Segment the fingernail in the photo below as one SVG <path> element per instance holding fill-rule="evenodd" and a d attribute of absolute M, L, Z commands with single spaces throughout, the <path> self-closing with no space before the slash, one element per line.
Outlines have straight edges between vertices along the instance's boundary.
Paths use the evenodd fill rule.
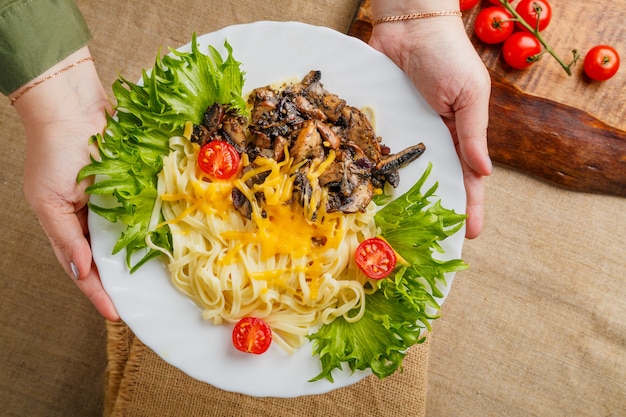
<path fill-rule="evenodd" d="M 75 280 L 78 280 L 79 278 L 80 273 L 78 268 L 76 264 L 74 262 L 70 262 L 70 268 L 73 276 Z"/>

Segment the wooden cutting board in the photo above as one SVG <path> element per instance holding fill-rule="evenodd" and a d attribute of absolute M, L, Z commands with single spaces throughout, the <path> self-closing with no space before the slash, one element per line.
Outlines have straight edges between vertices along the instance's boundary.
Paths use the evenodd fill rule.
<path fill-rule="evenodd" d="M 543 32 L 543 36 L 564 60 L 569 61 L 571 49 L 578 49 L 583 58 L 587 50 L 596 44 L 607 43 L 615 47 L 622 58 L 622 67 L 616 76 L 605 82 L 591 82 L 582 73 L 582 59 L 574 69 L 573 75 L 568 76 L 555 60 L 547 56 L 527 70 L 518 71 L 507 68 L 500 55 L 500 47 L 482 44 L 473 33 L 473 22 L 480 9 L 490 4 L 483 0 L 478 6 L 465 13 L 463 17 L 468 34 L 491 74 L 492 84 L 488 138 L 490 153 L 494 161 L 523 171 L 562 187 L 578 191 L 626 196 L 626 91 L 626 0 L 588 0 L 584 2 L 574 2 L 563 0 L 551 0 L 553 16 L 550 26 Z M 370 0 L 362 0 L 347 34 L 368 42 L 371 32 Z"/>

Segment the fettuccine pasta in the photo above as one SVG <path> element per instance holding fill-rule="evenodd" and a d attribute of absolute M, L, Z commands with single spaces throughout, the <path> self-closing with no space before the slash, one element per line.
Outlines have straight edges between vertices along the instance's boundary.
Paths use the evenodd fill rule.
<path fill-rule="evenodd" d="M 169 144 L 173 150 L 165 159 L 158 180 L 159 205 L 154 209 L 161 212 L 172 234 L 172 252 L 162 250 L 169 257 L 168 268 L 173 285 L 198 305 L 205 319 L 215 324 L 233 323 L 246 316 L 262 317 L 271 327 L 277 342 L 287 351 L 292 351 L 302 344 L 312 328 L 330 322 L 340 315 L 351 321 L 359 320 L 364 311 L 365 291 L 372 290 L 365 275 L 356 267 L 352 255 L 361 240 L 377 235 L 374 220 L 375 206 L 372 202 L 364 213 L 325 213 L 323 187 L 313 187 L 319 194 L 311 196 L 311 205 L 304 208 L 292 199 L 296 166 L 288 153 L 281 163 L 269 158 L 258 158 L 249 170 L 228 180 L 209 180 L 197 166 L 198 146 L 184 137 L 174 137 Z M 237 187 L 253 205 L 250 220 L 236 210 L 232 203 L 232 187 Z M 267 175 L 264 182 L 248 188 L 246 179 L 259 174 Z M 322 172 L 332 155 L 316 169 L 309 169 L 308 180 L 315 183 L 317 172 Z M 262 204 L 256 199 L 262 194 Z"/>

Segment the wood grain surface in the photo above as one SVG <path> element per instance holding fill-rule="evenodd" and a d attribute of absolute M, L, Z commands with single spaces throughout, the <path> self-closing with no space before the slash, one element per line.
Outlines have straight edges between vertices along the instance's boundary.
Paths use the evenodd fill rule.
<path fill-rule="evenodd" d="M 548 55 L 527 70 L 519 71 L 508 68 L 501 58 L 500 47 L 482 44 L 473 33 L 473 24 L 479 9 L 491 5 L 485 0 L 476 7 L 464 13 L 464 21 L 469 36 L 492 76 L 492 89 L 488 138 L 491 157 L 494 161 L 519 169 L 560 186 L 574 190 L 626 196 L 626 62 L 615 77 L 605 82 L 592 82 L 583 75 L 582 60 L 574 67 L 571 77 Z M 626 1 L 591 0 L 583 2 L 568 2 L 564 0 L 551 0 L 554 14 L 550 25 L 542 35 L 565 61 L 569 61 L 572 49 L 577 49 L 583 58 L 592 45 L 607 43 L 615 47 L 624 61 L 626 57 Z M 371 16 L 369 0 L 363 0 L 347 33 L 367 42 L 371 33 Z"/>

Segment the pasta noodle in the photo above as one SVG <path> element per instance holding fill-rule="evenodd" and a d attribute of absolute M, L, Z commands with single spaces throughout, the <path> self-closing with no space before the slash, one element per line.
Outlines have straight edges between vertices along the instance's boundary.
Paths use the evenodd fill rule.
<path fill-rule="evenodd" d="M 363 214 L 325 213 L 324 208 L 324 190 L 320 187 L 312 187 L 318 192 L 311 197 L 311 207 L 303 207 L 292 199 L 295 166 L 288 154 L 282 162 L 260 157 L 241 178 L 213 181 L 204 177 L 196 162 L 199 146 L 182 137 L 173 137 L 170 142 L 172 152 L 164 158 L 163 168 L 158 178 L 159 207 L 172 235 L 172 253 L 161 249 L 168 257 L 168 268 L 173 285 L 198 305 L 205 319 L 215 324 L 233 323 L 246 316 L 262 317 L 271 327 L 277 342 L 290 353 L 301 345 L 312 328 L 330 322 L 340 315 L 350 321 L 358 320 L 363 313 L 368 279 L 356 266 L 352 255 L 360 241 L 377 234 L 374 222 L 375 206 L 372 202 Z M 253 205 L 251 219 L 246 218 L 234 208 L 231 197 L 233 187 L 237 187 Z M 246 178 L 261 173 L 267 174 L 265 181 L 250 188 L 246 185 Z M 316 169 L 310 169 L 309 180 L 316 181 Z M 255 197 L 259 192 L 264 195 L 262 207 Z"/>

